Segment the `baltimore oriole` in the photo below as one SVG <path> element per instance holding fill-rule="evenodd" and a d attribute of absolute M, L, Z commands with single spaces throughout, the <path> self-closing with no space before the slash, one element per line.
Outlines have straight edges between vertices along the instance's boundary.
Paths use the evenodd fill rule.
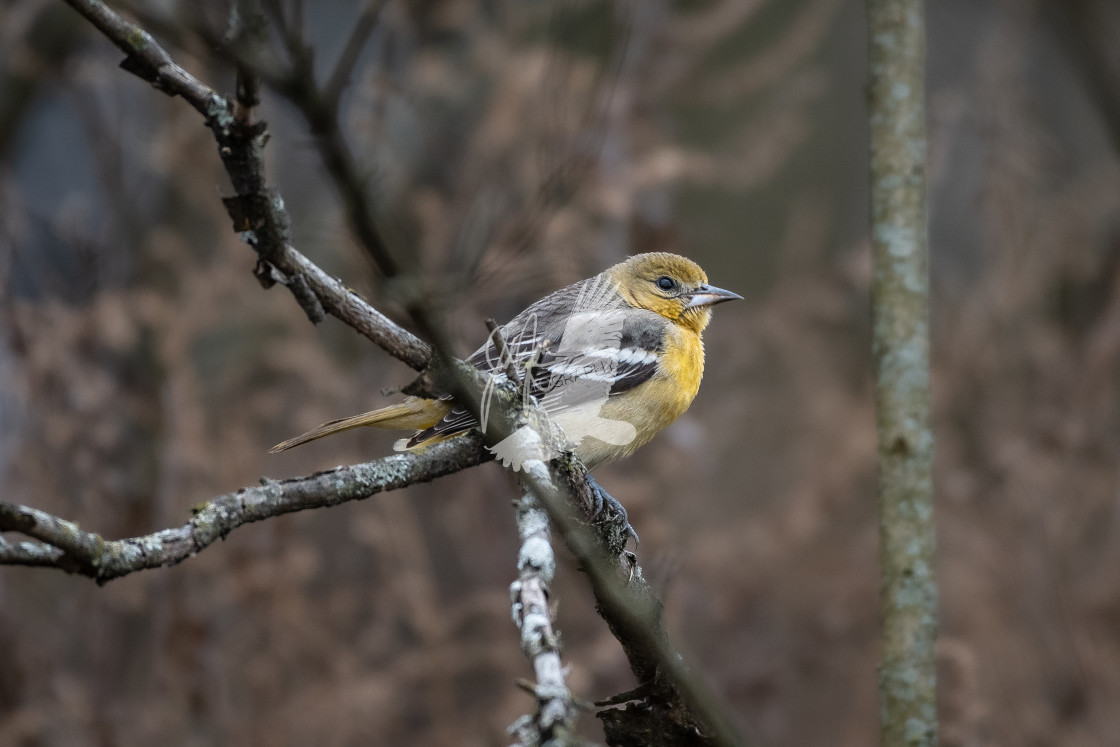
<path fill-rule="evenodd" d="M 562 428 L 572 449 L 589 468 L 631 454 L 687 410 L 698 391 L 704 368 L 704 351 L 701 336 L 711 317 L 711 305 L 742 297 L 707 284 L 707 275 L 694 261 L 668 252 L 635 255 L 595 276 L 568 286 L 533 303 L 500 330 L 508 355 L 519 369 L 530 363 L 531 390 L 548 416 Z M 271 448 L 272 454 L 332 434 L 362 426 L 418 431 L 395 445 L 398 450 L 412 449 L 465 432 L 479 424 L 473 415 L 450 400 L 409 397 L 399 404 L 327 423 Z M 500 360 L 493 336 L 467 361 L 498 378 L 505 378 L 506 361 Z"/>

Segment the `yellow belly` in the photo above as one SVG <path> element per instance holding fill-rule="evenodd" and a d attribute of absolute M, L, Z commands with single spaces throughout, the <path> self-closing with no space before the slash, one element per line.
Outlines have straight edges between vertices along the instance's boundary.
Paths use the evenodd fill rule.
<path fill-rule="evenodd" d="M 686 411 L 697 393 L 703 373 L 704 359 L 703 345 L 699 335 L 686 330 L 671 328 L 668 334 L 673 337 L 657 371 L 651 379 L 634 390 L 609 398 L 605 403 L 593 403 L 554 414 L 554 418 L 574 443 L 574 451 L 590 468 L 631 454 Z"/>

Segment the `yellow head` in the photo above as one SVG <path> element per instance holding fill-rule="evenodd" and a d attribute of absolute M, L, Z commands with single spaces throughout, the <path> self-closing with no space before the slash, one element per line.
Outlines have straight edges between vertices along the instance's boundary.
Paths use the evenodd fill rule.
<path fill-rule="evenodd" d="M 710 321 L 712 305 L 725 301 L 743 298 L 736 294 L 707 284 L 707 276 L 700 266 L 691 260 L 675 254 L 658 252 L 635 255 L 605 271 L 627 301 L 634 306 L 652 311 L 697 333 L 701 332 Z"/>

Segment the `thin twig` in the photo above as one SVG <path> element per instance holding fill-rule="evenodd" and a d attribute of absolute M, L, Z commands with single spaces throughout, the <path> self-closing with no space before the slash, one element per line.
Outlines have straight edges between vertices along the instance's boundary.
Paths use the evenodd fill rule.
<path fill-rule="evenodd" d="M 368 194 L 368 177 L 362 175 L 356 166 L 357 161 L 354 156 L 340 126 L 337 97 L 330 97 L 318 84 L 315 78 L 312 55 L 297 35 L 287 33 L 282 36 L 288 52 L 293 61 L 293 67 L 286 79 L 278 82 L 277 90 L 296 106 L 312 131 L 319 154 L 338 190 L 344 206 L 347 218 L 358 240 L 384 277 L 393 278 L 400 275 L 400 268 L 374 219 L 375 211 Z M 415 306 L 415 299 L 405 299 L 405 306 Z"/>
<path fill-rule="evenodd" d="M 323 88 L 323 94 L 326 101 L 332 109 L 337 110 L 342 92 L 347 84 L 355 66 L 371 34 L 376 27 L 380 13 L 384 5 L 384 0 L 367 0 L 364 9 L 355 23 L 353 30 L 345 45 L 333 70 Z"/>
<path fill-rule="evenodd" d="M 238 0 L 230 5 L 230 19 L 227 44 L 247 47 L 254 51 L 263 47 L 266 37 L 266 21 L 258 5 L 248 0 Z M 261 103 L 261 79 L 254 66 L 239 61 L 236 66 L 236 100 L 239 105 L 236 114 L 239 124 L 247 127 L 251 122 L 252 110 Z"/>
<path fill-rule="evenodd" d="M 122 18 L 106 5 L 96 0 L 65 0 L 68 4 L 80 13 L 127 55 L 121 67 L 146 80 L 158 89 L 170 95 L 182 97 L 209 120 L 220 116 L 220 111 L 228 111 L 229 107 L 224 98 L 173 62 L 170 56 L 146 31 Z"/>
<path fill-rule="evenodd" d="M 485 323 L 490 333 L 490 337 L 495 347 L 495 350 L 504 368 L 505 374 L 510 381 L 517 385 L 521 385 L 521 377 L 516 364 L 509 352 L 503 336 L 500 327 L 495 320 L 491 318 L 486 318 Z"/>
<path fill-rule="evenodd" d="M 62 550 L 43 543 L 33 542 L 26 542 L 10 543 L 0 536 L 0 565 L 18 565 L 34 567 L 52 567 L 57 568 L 60 560 L 64 554 Z"/>

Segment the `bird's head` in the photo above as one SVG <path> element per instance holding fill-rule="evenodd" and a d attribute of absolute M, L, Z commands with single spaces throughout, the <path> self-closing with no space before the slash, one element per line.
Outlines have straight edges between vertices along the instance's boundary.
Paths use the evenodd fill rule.
<path fill-rule="evenodd" d="M 706 327 L 710 320 L 712 305 L 726 301 L 743 298 L 738 294 L 708 285 L 706 274 L 700 266 L 691 260 L 675 254 L 657 252 L 636 255 L 605 271 L 618 288 L 621 295 L 633 306 L 649 310 L 699 333 Z"/>

